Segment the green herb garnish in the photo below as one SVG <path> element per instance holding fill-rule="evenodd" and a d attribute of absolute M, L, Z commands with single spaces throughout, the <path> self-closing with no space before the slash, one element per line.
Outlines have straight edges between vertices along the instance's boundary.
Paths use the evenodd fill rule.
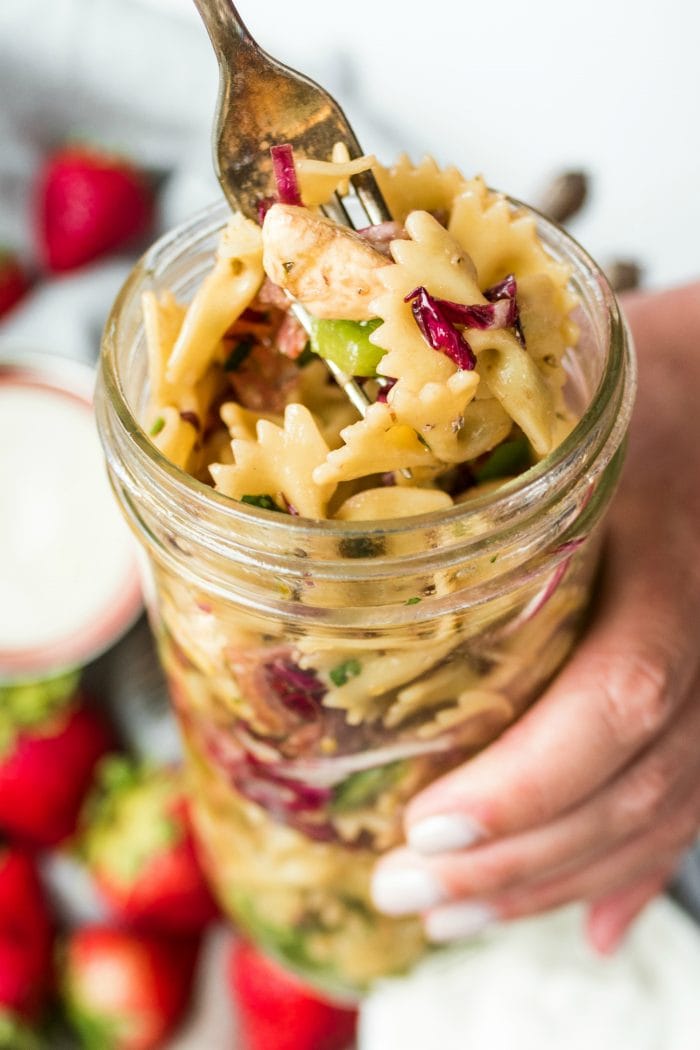
<path fill-rule="evenodd" d="M 254 348 L 254 342 L 250 339 L 242 339 L 234 348 L 229 355 L 223 366 L 225 372 L 234 372 L 242 365 Z"/>
<path fill-rule="evenodd" d="M 240 502 L 263 509 L 282 513 L 286 513 L 275 502 L 269 494 L 247 494 L 240 497 Z"/>
<path fill-rule="evenodd" d="M 409 606 L 417 604 L 421 602 L 421 598 L 417 596 L 414 596 L 405 601 L 405 605 Z"/>
<path fill-rule="evenodd" d="M 300 355 L 296 358 L 296 363 L 301 370 L 311 363 L 317 356 L 313 351 L 311 347 L 311 342 L 307 341 Z"/>
<path fill-rule="evenodd" d="M 159 416 L 155 421 L 150 429 L 149 434 L 151 436 L 156 436 L 163 430 L 166 424 L 163 416 Z"/>
<path fill-rule="evenodd" d="M 329 672 L 329 676 L 334 685 L 339 687 L 345 684 L 352 678 L 359 676 L 361 672 L 361 662 L 355 658 L 351 658 L 332 668 Z"/>

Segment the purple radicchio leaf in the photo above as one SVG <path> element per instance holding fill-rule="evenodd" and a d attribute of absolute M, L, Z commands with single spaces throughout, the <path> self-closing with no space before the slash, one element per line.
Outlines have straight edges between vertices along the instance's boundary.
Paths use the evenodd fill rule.
<path fill-rule="evenodd" d="M 303 718 L 315 719 L 319 716 L 321 702 L 326 692 L 326 687 L 317 677 L 313 670 L 304 670 L 288 658 L 280 657 L 264 665 L 265 677 L 270 688 L 285 707 Z"/>
<path fill-rule="evenodd" d="M 525 348 L 525 338 L 521 323 L 516 299 L 517 291 L 517 284 L 515 276 L 511 273 L 488 289 L 484 291 L 483 296 L 491 303 L 495 303 L 509 300 L 513 305 L 514 312 L 512 321 L 510 323 L 515 329 L 516 335 L 521 345 Z"/>
<path fill-rule="evenodd" d="M 276 184 L 278 199 L 282 204 L 299 206 L 303 205 L 298 183 L 294 161 L 293 147 L 287 143 L 271 147 L 270 151 L 272 160 L 273 172 Z"/>
<path fill-rule="evenodd" d="M 453 325 L 443 312 L 438 301 L 428 293 L 425 287 L 419 286 L 405 297 L 405 302 L 410 302 L 414 318 L 427 343 L 432 348 L 443 353 L 451 359 L 460 370 L 473 370 L 476 364 L 476 358 L 466 339 Z"/>

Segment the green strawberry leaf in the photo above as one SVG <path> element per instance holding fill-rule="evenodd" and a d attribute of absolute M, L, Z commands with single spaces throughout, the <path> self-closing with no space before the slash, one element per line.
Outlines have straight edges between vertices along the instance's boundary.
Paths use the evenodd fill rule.
<path fill-rule="evenodd" d="M 9 685 L 0 685 L 0 756 L 13 748 L 17 736 L 27 730 L 46 722 L 68 704 L 77 690 L 80 678 L 80 670 L 73 670 L 47 679 L 22 681 Z"/>
<path fill-rule="evenodd" d="M 27 1026 L 23 1020 L 16 1015 L 0 1007 L 0 1050 L 42 1050 L 42 1042 L 37 1032 Z"/>
<path fill-rule="evenodd" d="M 182 787 L 177 773 L 168 767 L 159 768 L 147 763 L 136 763 L 123 756 L 108 756 L 98 765 L 97 786 L 91 794 L 83 812 L 81 852 L 89 867 L 109 875 L 110 881 L 121 883 L 126 889 L 132 885 L 154 856 L 163 853 L 176 845 L 186 834 L 182 822 L 173 810 L 182 795 Z"/>

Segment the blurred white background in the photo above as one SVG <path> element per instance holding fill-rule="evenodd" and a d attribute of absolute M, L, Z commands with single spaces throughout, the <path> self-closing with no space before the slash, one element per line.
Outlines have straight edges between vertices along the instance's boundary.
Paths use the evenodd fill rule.
<path fill-rule="evenodd" d="M 270 52 L 329 86 L 345 107 L 366 149 L 388 160 L 404 147 L 414 156 L 431 151 L 441 162 L 454 161 L 468 173 L 483 172 L 491 184 L 534 203 L 547 180 L 562 169 L 583 168 L 593 175 L 592 198 L 572 230 L 602 263 L 615 256 L 639 259 L 650 285 L 668 284 L 697 275 L 700 226 L 700 172 L 698 8 L 691 0 L 638 0 L 588 0 L 587 4 L 508 0 L 493 4 L 457 4 L 452 0 L 404 0 L 403 4 L 365 0 L 342 6 L 313 0 L 241 0 L 239 7 L 252 32 Z M 26 186 L 36 155 L 67 132 L 79 130 L 106 144 L 122 147 L 153 167 L 177 166 L 180 173 L 166 195 L 164 221 L 171 222 L 217 192 L 209 170 L 208 134 L 216 91 L 216 68 L 191 0 L 5 0 L 0 5 L 0 204 L 0 241 L 26 237 Z"/>

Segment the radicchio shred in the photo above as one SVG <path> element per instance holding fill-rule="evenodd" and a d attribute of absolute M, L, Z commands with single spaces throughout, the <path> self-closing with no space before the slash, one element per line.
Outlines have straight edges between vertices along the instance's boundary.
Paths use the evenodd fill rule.
<path fill-rule="evenodd" d="M 303 206 L 295 168 L 293 149 L 289 143 L 271 147 L 270 150 L 279 203 L 288 205 Z"/>
<path fill-rule="evenodd" d="M 434 349 L 442 352 L 452 360 L 460 370 L 473 370 L 476 364 L 476 358 L 473 351 L 464 336 L 452 324 L 441 308 L 440 301 L 430 295 L 423 286 L 419 286 L 407 295 L 404 301 L 411 302 L 412 311 L 417 324 L 428 344 Z"/>
<path fill-rule="evenodd" d="M 321 702 L 326 692 L 326 687 L 317 677 L 313 670 L 304 670 L 288 658 L 280 657 L 264 665 L 264 672 L 268 685 L 286 708 L 304 718 L 316 719 L 319 715 Z"/>

